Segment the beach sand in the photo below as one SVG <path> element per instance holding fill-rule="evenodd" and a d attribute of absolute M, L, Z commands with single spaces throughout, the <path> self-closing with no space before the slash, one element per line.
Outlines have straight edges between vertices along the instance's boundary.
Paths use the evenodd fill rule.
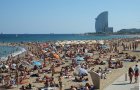
<path fill-rule="evenodd" d="M 102 88 L 99 90 L 102 90 L 109 85 L 113 83 L 113 81 L 117 79 L 119 77 L 125 73 L 127 73 L 128 69 L 130 66 L 133 66 L 137 63 L 135 62 L 125 62 L 123 63 L 124 67 L 123 68 L 115 69 L 111 69 L 111 71 L 108 75 L 107 73 L 107 78 L 105 79 L 101 79 L 101 84 L 100 88 Z M 84 84 L 86 83 L 80 82 L 82 83 L 77 82 L 73 82 L 74 77 L 72 77 L 68 78 L 66 80 L 66 78 L 62 80 L 63 82 L 63 90 L 67 89 L 71 87 L 71 85 L 74 85 L 79 86 Z M 33 88 L 43 87 L 44 85 L 44 83 L 34 83 L 36 79 L 37 78 L 31 78 L 30 76 L 30 79 L 28 81 L 33 84 L 31 85 L 34 86 Z M 125 53 L 127 53 L 132 56 L 134 55 L 138 58 L 136 59 L 140 59 L 140 52 L 126 51 L 122 51 Z M 0 90 L 19 90 L 19 88 L 23 85 L 18 85 L 17 88 L 12 89 L 8 89 L 0 88 Z M 23 59 L 25 58 L 25 54 L 27 54 L 27 52 L 29 53 L 28 49 L 27 51 L 19 55 L 19 57 Z M 95 68 L 95 70 L 99 68 L 100 67 L 104 68 L 105 67 L 109 65 L 97 65 L 93 68 Z M 54 76 L 56 84 L 57 82 L 58 84 L 58 78 L 59 74 L 55 74 Z M 29 47 L 37 47 L 32 45 L 33 46 L 31 46 L 27 44 L 23 44 L 20 46 L 25 46 L 27 50 L 28 46 Z M 93 84 L 91 78 L 93 76 L 88 75 L 89 81 L 87 81 L 91 84 Z M 67 63 L 68 66 L 70 62 L 71 64 L 71 60 L 66 60 L 69 61 L 65 63 Z M 45 67 L 45 69 L 47 69 L 51 66 L 47 65 L 49 66 Z M 45 76 L 43 75 L 45 74 L 41 74 L 41 77 Z M 51 74 L 47 74 L 47 75 L 51 77 Z M 63 65 L 60 67 L 66 66 L 66 65 L 67 64 Z M 38 49 L 34 48 L 35 51 Z M 122 50 L 122 48 L 118 48 L 121 50 Z M 58 90 L 59 90 L 59 88 L 55 89 Z M 17 59 L 17 57 L 14 58 Z M 57 68 L 58 70 L 60 69 L 58 68 Z M 38 71 L 33 71 L 36 72 Z M 73 74 L 72 72 L 71 75 Z M 23 84 L 26 85 L 28 84 Z M 37 89 L 32 89 L 35 90 Z"/>

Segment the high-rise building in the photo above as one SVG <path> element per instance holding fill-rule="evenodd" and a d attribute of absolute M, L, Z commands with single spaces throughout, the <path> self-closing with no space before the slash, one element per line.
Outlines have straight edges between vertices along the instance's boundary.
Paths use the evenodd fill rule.
<path fill-rule="evenodd" d="M 108 13 L 109 12 L 105 11 L 103 12 L 97 16 L 95 24 L 96 33 L 103 34 L 108 34 L 113 33 L 113 27 L 108 27 Z"/>

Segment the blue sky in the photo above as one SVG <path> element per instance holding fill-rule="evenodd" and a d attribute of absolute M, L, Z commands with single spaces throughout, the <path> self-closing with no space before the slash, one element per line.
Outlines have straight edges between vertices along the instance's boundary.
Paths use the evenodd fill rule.
<path fill-rule="evenodd" d="M 95 19 L 97 15 L 104 11 L 108 11 L 109 13 L 109 26 L 113 27 L 115 31 L 119 30 L 123 28 L 140 28 L 140 0 L 0 0 L 0 32 L 7 33 L 36 33 L 40 34 L 40 33 L 44 34 L 51 33 L 80 33 L 91 32 L 95 32 Z"/>

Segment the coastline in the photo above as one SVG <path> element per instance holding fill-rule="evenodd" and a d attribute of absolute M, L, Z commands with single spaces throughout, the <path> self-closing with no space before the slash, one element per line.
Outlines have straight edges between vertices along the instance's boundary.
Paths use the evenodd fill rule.
<path fill-rule="evenodd" d="M 9 54 L 8 54 L 5 56 L 0 57 L 1 59 L 1 61 L 6 61 L 7 60 L 9 56 L 15 57 L 27 51 L 26 50 L 24 47 L 17 46 L 9 45 L 9 43 L 0 43 L 0 46 L 15 47 L 16 47 L 20 49 L 20 50 L 12 52 Z"/>

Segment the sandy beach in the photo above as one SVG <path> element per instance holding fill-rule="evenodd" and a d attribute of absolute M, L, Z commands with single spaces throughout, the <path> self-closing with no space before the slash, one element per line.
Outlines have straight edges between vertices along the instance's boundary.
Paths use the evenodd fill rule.
<path fill-rule="evenodd" d="M 8 68 L 1 68 L 0 73 L 1 77 L 4 77 L 0 79 L 1 90 L 45 90 L 42 88 L 47 88 L 51 90 L 74 90 L 82 88 L 89 88 L 93 90 L 97 89 L 102 90 L 123 74 L 128 72 L 128 67 L 133 66 L 137 63 L 140 58 L 140 52 L 138 52 L 140 46 L 139 41 L 136 40 L 138 39 L 117 39 L 113 40 L 103 40 L 97 41 L 93 40 L 73 41 L 59 41 L 55 43 L 45 42 L 47 43 L 7 43 L 1 43 L 0 45 L 4 45 L 19 46 L 25 47 L 26 51 L 21 54 L 14 57 L 9 57 L 7 61 L 1 62 L 3 66 L 7 64 Z M 89 72 L 94 72 L 99 75 L 100 85 L 98 89 L 94 82 L 93 77 Z M 89 90 L 89 89 L 83 89 L 85 90 Z M 133 47 L 133 43 L 135 47 Z"/>
<path fill-rule="evenodd" d="M 0 0 L 0 90 L 129 90 L 136 89 L 140 88 L 140 4 L 140 0 L 72 0 Z"/>

